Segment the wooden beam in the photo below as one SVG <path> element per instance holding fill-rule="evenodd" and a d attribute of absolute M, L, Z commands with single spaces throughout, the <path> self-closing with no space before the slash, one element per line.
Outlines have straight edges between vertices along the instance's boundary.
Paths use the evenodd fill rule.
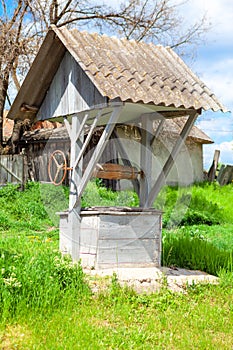
<path fill-rule="evenodd" d="M 140 191 L 139 195 L 140 203 L 140 207 L 144 207 L 150 191 L 152 186 L 152 154 L 151 141 L 153 133 L 153 120 L 149 118 L 142 117 L 141 126 L 141 136 L 140 159 L 140 168 L 142 172 L 142 174 L 140 180 Z"/>
<path fill-rule="evenodd" d="M 151 147 L 153 143 L 156 138 L 158 138 L 159 134 L 162 129 L 165 122 L 165 118 L 162 118 L 159 122 L 159 124 L 157 128 L 155 133 L 150 142 Z"/>
<path fill-rule="evenodd" d="M 211 183 L 212 182 L 215 180 L 216 172 L 220 156 L 220 150 L 215 150 L 213 161 L 211 166 L 208 172 L 208 179 Z"/>
<path fill-rule="evenodd" d="M 173 149 L 157 179 L 149 194 L 144 206 L 146 208 L 152 207 L 152 206 L 162 187 L 165 183 L 167 177 L 173 165 L 176 158 L 193 126 L 196 119 L 199 114 L 200 113 L 196 113 L 191 115 L 190 115 L 186 123 L 183 128 L 179 137 Z"/>
<path fill-rule="evenodd" d="M 73 135 L 72 133 L 72 129 L 70 124 L 66 117 L 64 119 L 64 123 L 67 130 L 69 136 L 73 143 L 75 143 L 76 142 L 83 131 L 86 123 L 89 116 L 87 112 L 83 118 L 81 115 L 76 114 L 72 115 L 72 121 L 74 117 L 75 118 L 80 118 L 81 125 L 80 123 L 79 128 L 76 135 Z"/>
<path fill-rule="evenodd" d="M 80 161 L 79 166 L 73 169 L 72 176 L 70 183 L 69 206 L 69 214 L 68 218 L 69 228 L 71 230 L 72 242 L 72 246 L 71 253 L 73 261 L 78 261 L 80 256 L 80 228 L 81 220 L 79 215 L 81 210 L 81 204 L 80 199 L 77 195 L 77 184 L 81 181 L 82 173 L 82 161 Z M 70 132 L 71 140 L 71 145 L 70 164 L 72 168 L 78 155 L 82 147 L 84 136 L 84 124 L 81 116 L 73 116 L 72 119 L 71 134 Z M 76 138 L 78 134 L 78 139 Z M 76 204 L 76 206 L 73 205 Z"/>
<path fill-rule="evenodd" d="M 117 132 L 116 129 L 114 129 L 113 133 L 114 141 L 115 145 L 116 143 L 116 147 L 119 153 L 123 163 L 125 166 L 129 166 L 131 167 L 133 166 L 126 151 L 124 146 L 121 141 Z M 134 190 L 139 196 L 139 183 L 138 179 L 133 179 L 135 180 L 131 180 L 131 181 L 133 185 Z"/>
<path fill-rule="evenodd" d="M 0 162 L 0 167 L 1 167 L 7 172 L 11 175 L 22 184 L 23 183 L 23 179 L 21 178 L 20 178 L 9 169 L 4 165 Z"/>
<path fill-rule="evenodd" d="M 112 112 L 108 122 L 96 147 L 93 153 L 86 169 L 85 170 L 78 187 L 77 192 L 77 198 L 75 203 L 73 204 L 75 208 L 78 204 L 80 200 L 84 190 L 88 182 L 91 178 L 93 172 L 97 163 L 103 152 L 108 141 L 117 122 L 123 107 L 119 106 L 120 107 L 115 107 Z"/>
<path fill-rule="evenodd" d="M 95 128 L 101 115 L 101 111 L 99 111 L 93 122 L 86 138 L 84 143 L 83 144 L 82 148 L 79 153 L 77 157 L 73 166 L 73 168 L 76 168 L 80 160 L 83 156 L 91 138 Z"/>

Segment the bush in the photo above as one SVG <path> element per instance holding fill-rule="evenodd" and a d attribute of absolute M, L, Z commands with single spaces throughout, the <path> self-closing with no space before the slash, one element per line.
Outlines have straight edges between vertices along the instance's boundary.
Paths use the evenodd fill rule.
<path fill-rule="evenodd" d="M 158 197 L 155 203 L 156 208 L 164 210 L 163 219 L 163 228 L 171 228 L 176 226 L 193 225 L 205 224 L 210 225 L 222 224 L 225 220 L 225 209 L 221 204 L 217 202 L 217 198 L 211 198 L 210 193 L 213 192 L 216 185 L 203 184 L 201 185 L 197 185 L 190 187 L 183 188 L 165 187 Z"/>

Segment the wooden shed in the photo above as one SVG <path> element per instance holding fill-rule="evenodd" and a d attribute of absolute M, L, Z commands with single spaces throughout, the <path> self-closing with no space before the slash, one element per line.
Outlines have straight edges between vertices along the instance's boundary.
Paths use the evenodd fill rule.
<path fill-rule="evenodd" d="M 49 31 L 15 100 L 8 115 L 10 118 L 21 119 L 28 118 L 32 120 L 52 119 L 64 121 L 71 141 L 70 168 L 71 175 L 69 209 L 60 215 L 60 247 L 63 252 L 70 253 L 75 261 L 81 258 L 83 265 L 96 268 L 110 266 L 159 266 L 161 255 L 161 213 L 152 209 L 153 202 L 160 191 L 196 119 L 202 110 L 227 111 L 224 107 L 206 86 L 170 48 L 94 34 L 79 31 L 75 29 L 69 31 L 66 27 L 57 28 L 53 26 Z M 140 128 L 140 163 L 137 173 L 128 154 L 128 150 L 123 144 L 119 135 L 115 132 L 114 140 L 125 166 L 130 166 L 132 175 L 132 181 L 140 199 L 140 208 L 90 208 L 86 210 L 81 209 L 80 200 L 86 186 L 97 166 L 100 158 L 114 131 L 117 124 L 137 124 Z M 153 155 L 152 146 L 154 139 L 158 138 L 166 119 L 185 117 L 186 119 L 172 148 L 163 163 L 156 179 L 152 178 Z M 104 130 L 84 169 L 83 165 L 83 156 L 97 126 L 103 126 Z M 65 165 L 56 162 L 58 171 L 64 170 Z M 84 141 L 84 130 L 88 125 L 89 131 Z"/>
<path fill-rule="evenodd" d="M 32 176 L 34 180 L 42 182 L 49 182 L 50 180 L 48 175 L 47 166 L 49 159 L 51 153 L 57 149 L 61 149 L 69 160 L 70 152 L 70 139 L 66 127 L 59 123 L 54 123 L 37 122 L 33 129 L 24 133 L 18 145 L 18 154 L 24 149 L 30 161 Z M 175 162 L 166 180 L 166 184 L 171 185 L 188 185 L 199 182 L 204 181 L 203 156 L 203 145 L 214 143 L 199 127 L 193 126 Z M 121 156 L 113 140 L 116 131 L 127 151 L 129 157 L 132 164 L 139 168 L 140 166 L 140 144 L 141 140 L 140 123 L 137 124 L 119 124 L 115 127 L 111 141 L 105 149 L 99 161 L 100 163 L 113 162 L 122 165 Z M 153 140 L 151 147 L 153 152 L 152 179 L 156 179 L 162 165 L 166 159 L 174 144 L 186 120 L 186 116 L 181 118 L 166 119 L 157 138 Z M 130 180 L 103 180 L 105 185 L 113 190 L 132 189 L 132 184 Z M 105 127 L 98 127 L 93 134 L 88 147 L 84 155 L 84 168 L 89 160 L 87 154 L 95 147 Z M 154 133 L 158 126 L 158 121 L 154 121 L 153 126 Z M 68 173 L 64 183 L 69 184 Z M 88 128 L 84 134 L 88 135 Z M 39 129 L 36 128 L 39 123 Z M 56 124 L 60 124 L 58 128 Z"/>

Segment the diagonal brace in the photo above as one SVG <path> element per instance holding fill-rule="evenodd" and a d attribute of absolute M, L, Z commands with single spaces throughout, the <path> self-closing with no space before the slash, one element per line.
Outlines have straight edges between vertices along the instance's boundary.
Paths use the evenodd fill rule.
<path fill-rule="evenodd" d="M 198 117 L 199 113 L 195 113 L 191 115 L 190 115 L 180 134 L 180 135 L 173 149 L 157 179 L 148 196 L 148 198 L 144 206 L 146 208 L 152 207 L 154 201 L 157 197 L 161 189 L 164 184 L 167 177 L 173 165 L 175 160 L 183 145 L 194 124 L 197 117 Z"/>
<path fill-rule="evenodd" d="M 77 190 L 77 194 L 76 201 L 74 205 L 75 208 L 78 204 L 85 188 L 92 175 L 94 169 L 105 148 L 106 144 L 109 139 L 118 120 L 123 107 L 124 106 L 120 106 L 114 108 L 107 124 L 97 145 L 94 151 L 87 167 L 85 170 L 80 183 Z"/>

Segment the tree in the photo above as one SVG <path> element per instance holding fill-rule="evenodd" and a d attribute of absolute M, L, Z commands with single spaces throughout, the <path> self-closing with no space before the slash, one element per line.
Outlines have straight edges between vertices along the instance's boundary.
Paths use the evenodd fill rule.
<path fill-rule="evenodd" d="M 3 145 L 2 124 L 3 111 L 7 102 L 10 103 L 9 90 L 14 87 L 19 90 L 21 81 L 29 67 L 50 25 L 53 24 L 59 27 L 64 25 L 89 28 L 115 35 L 116 33 L 129 39 L 134 39 L 139 41 L 143 39 L 171 46 L 176 49 L 189 45 L 197 44 L 203 36 L 206 30 L 206 20 L 204 16 L 196 23 L 182 30 L 183 21 L 179 13 L 179 4 L 175 4 L 170 0 L 131 0 L 123 1 L 118 5 L 111 7 L 99 1 L 77 0 L 16 0 L 10 3 L 10 8 L 8 8 L 8 0 L 0 0 L 0 145 Z"/>

